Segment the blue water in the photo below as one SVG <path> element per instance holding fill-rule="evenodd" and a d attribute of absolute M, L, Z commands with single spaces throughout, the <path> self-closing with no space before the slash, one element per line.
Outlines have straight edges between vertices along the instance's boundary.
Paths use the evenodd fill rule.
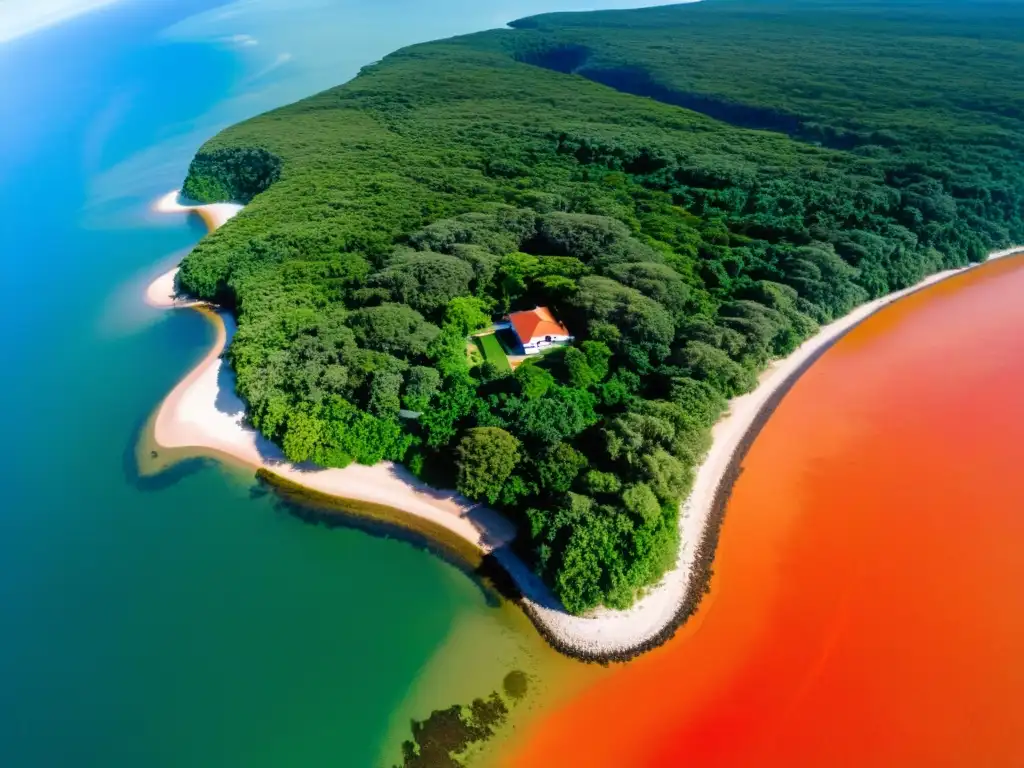
<path fill-rule="evenodd" d="M 393 754 L 404 716 L 451 704 L 455 690 L 485 696 L 537 646 L 473 580 L 433 555 L 400 540 L 305 522 L 260 490 L 246 473 L 199 460 L 152 482 L 138 478 L 133 452 L 143 424 L 161 399 L 206 351 L 213 334 L 196 312 L 161 313 L 141 305 L 141 288 L 203 235 L 196 222 L 148 214 L 149 202 L 180 183 L 195 148 L 222 126 L 353 76 L 360 66 L 407 42 L 485 27 L 558 4 L 512 1 L 497 9 L 465 0 L 434 3 L 392 2 L 128 0 L 109 10 L 0 46 L 0 264 L 2 344 L 0 469 L 0 766 L 363 766 Z M 470 676 L 436 661 L 459 627 L 472 620 L 487 658 Z"/>

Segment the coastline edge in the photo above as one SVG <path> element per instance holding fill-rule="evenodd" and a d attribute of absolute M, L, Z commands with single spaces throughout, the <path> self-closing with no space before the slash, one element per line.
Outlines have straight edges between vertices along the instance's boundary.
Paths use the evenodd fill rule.
<path fill-rule="evenodd" d="M 761 374 L 756 389 L 729 401 L 728 409 L 713 428 L 713 444 L 696 470 L 692 493 L 681 503 L 679 525 L 700 531 L 697 537 L 684 533 L 676 566 L 627 611 L 598 610 L 597 615 L 579 617 L 566 613 L 545 585 L 505 543 L 492 547 L 483 533 L 473 541 L 457 528 L 442 525 L 443 530 L 456 536 L 480 554 L 481 562 L 475 573 L 490 577 L 500 591 L 519 605 L 548 644 L 562 654 L 591 663 L 625 662 L 666 643 L 697 610 L 710 585 L 719 538 L 732 489 L 742 472 L 742 462 L 766 424 L 801 376 L 841 339 L 867 319 L 902 298 L 997 259 L 1024 254 L 1024 246 L 1015 246 L 989 254 L 985 261 L 927 276 L 916 284 L 864 304 L 822 328 L 786 358 L 774 361 Z M 210 352 L 179 383 L 159 405 L 150 424 L 155 424 L 171 395 L 190 384 L 213 363 L 218 363 L 229 336 L 216 308 L 201 302 L 176 299 L 159 302 L 149 300 L 178 268 L 158 277 L 147 291 L 147 304 L 156 308 L 193 308 L 210 313 L 220 327 Z M 436 521 L 414 510 L 336 494 L 279 475 L 274 469 L 256 465 L 256 476 L 278 491 L 278 483 L 307 491 L 310 497 L 391 508 L 397 515 L 387 522 L 423 535 L 422 525 L 436 525 Z M 162 213 L 180 212 L 200 214 L 212 233 L 243 208 L 235 204 L 182 205 L 177 191 L 159 199 L 152 209 Z M 639 632 L 623 632 L 621 627 L 636 620 L 638 614 L 651 607 L 658 616 Z M 451 552 L 452 543 L 439 536 L 435 543 L 429 534 L 424 536 L 442 552 Z M 732 427 L 739 435 L 715 438 L 714 432 Z M 741 402 L 753 411 L 738 417 L 734 408 Z M 211 446 L 188 446 L 200 450 L 210 449 L 219 460 L 224 452 Z M 613 623 L 618 624 L 608 633 L 614 637 L 601 637 L 600 629 Z M 152 441 L 164 449 L 179 450 L 185 446 L 163 446 L 153 432 Z M 230 456 L 249 467 L 254 463 L 243 455 Z M 338 511 L 358 517 L 359 512 L 347 512 L 341 503 Z M 777 376 L 789 362 L 793 369 Z M 659 598 L 664 605 L 650 605 Z"/>

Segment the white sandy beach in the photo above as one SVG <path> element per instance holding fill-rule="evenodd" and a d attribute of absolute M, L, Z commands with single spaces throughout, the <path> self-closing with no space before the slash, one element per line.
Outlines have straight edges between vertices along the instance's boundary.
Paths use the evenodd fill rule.
<path fill-rule="evenodd" d="M 235 203 L 199 204 L 189 201 L 177 191 L 172 191 L 158 199 L 151 208 L 154 212 L 167 214 L 180 213 L 184 214 L 195 213 L 203 219 L 210 231 L 217 229 L 240 212 L 244 206 Z M 167 308 L 191 306 L 196 302 L 180 295 L 177 283 L 178 266 L 177 265 L 151 282 L 145 293 L 145 300 L 148 305 L 157 308 Z"/>
<path fill-rule="evenodd" d="M 245 423 L 244 404 L 235 392 L 233 371 L 220 357 L 230 342 L 236 326 L 230 314 L 217 311 L 214 316 L 219 330 L 213 347 L 204 360 L 177 385 L 160 406 L 153 423 L 153 439 L 158 446 L 167 449 L 206 449 L 227 455 L 255 469 L 266 469 L 283 478 L 321 493 L 396 509 L 447 529 L 485 554 L 511 541 L 515 528 L 497 512 L 482 507 L 453 492 L 431 489 L 402 467 L 388 462 L 369 467 L 354 464 L 344 469 L 324 469 L 296 466 L 286 462 L 280 450 Z M 206 205 L 184 205 L 175 191 L 158 200 L 153 210 L 170 213 L 194 211 L 203 216 L 211 230 L 220 227 L 241 210 L 241 206 L 225 204 Z M 175 269 L 158 277 L 145 292 L 149 304 L 169 308 L 196 305 L 176 295 Z"/>
<path fill-rule="evenodd" d="M 509 542 L 514 534 L 514 527 L 498 513 L 481 507 L 453 492 L 434 490 L 421 483 L 403 467 L 387 462 L 370 467 L 354 464 L 344 469 L 325 469 L 296 466 L 287 462 L 278 447 L 263 438 L 245 422 L 244 404 L 234 391 L 234 375 L 222 357 L 236 326 L 230 315 L 218 311 L 218 335 L 214 346 L 204 360 L 171 393 L 160 406 L 154 424 L 154 440 L 159 447 L 209 449 L 230 456 L 256 469 L 264 468 L 287 480 L 319 492 L 342 498 L 377 504 L 399 510 L 445 528 L 484 553 Z"/>
<path fill-rule="evenodd" d="M 152 211 L 160 213 L 188 213 L 193 212 L 202 217 L 211 231 L 216 230 L 240 212 L 244 206 L 234 203 L 199 204 L 188 200 L 178 191 L 171 191 L 157 200 L 152 207 Z"/>
<path fill-rule="evenodd" d="M 630 609 L 623 611 L 601 609 L 586 617 L 576 617 L 566 613 L 552 599 L 549 592 L 519 559 L 504 552 L 495 553 L 503 566 L 513 574 L 524 593 L 524 609 L 557 638 L 576 651 L 597 657 L 623 652 L 642 647 L 672 624 L 686 596 L 701 541 L 710 518 L 718 486 L 735 452 L 760 411 L 778 390 L 816 354 L 873 313 L 911 293 L 974 267 L 935 273 L 913 286 L 862 305 L 847 315 L 822 328 L 789 356 L 774 362 L 762 373 L 754 391 L 731 400 L 726 414 L 713 428 L 712 447 L 697 471 L 691 494 L 682 506 L 680 519 L 681 545 L 675 568 Z M 1018 246 L 990 254 L 989 261 L 1024 252 Z"/>
<path fill-rule="evenodd" d="M 176 266 L 170 270 L 156 278 L 146 289 L 144 297 L 147 304 L 155 308 L 168 308 L 188 306 L 195 302 L 179 295 L 177 283 L 177 276 L 180 268 Z"/>
<path fill-rule="evenodd" d="M 567 614 L 548 589 L 505 544 L 512 540 L 515 527 L 497 512 L 476 505 L 455 493 L 427 488 L 401 467 L 387 462 L 373 467 L 354 465 L 342 470 L 294 466 L 283 460 L 280 450 L 244 423 L 244 405 L 234 392 L 233 375 L 220 356 L 234 331 L 234 319 L 220 311 L 218 337 L 208 356 L 163 400 L 154 422 L 154 441 L 163 448 L 207 449 L 230 456 L 254 468 L 264 468 L 292 482 L 325 494 L 387 506 L 444 527 L 484 553 L 492 553 L 523 591 L 522 607 L 556 644 L 579 655 L 609 658 L 646 646 L 674 622 L 688 591 L 698 550 L 711 514 L 718 486 L 742 440 L 760 412 L 782 386 L 823 349 L 873 313 L 908 294 L 964 271 L 950 270 L 930 276 L 914 286 L 860 306 L 846 316 L 826 326 L 786 358 L 774 362 L 761 375 L 755 391 L 731 400 L 727 414 L 714 426 L 712 447 L 697 472 L 691 495 L 682 506 L 680 521 L 682 543 L 675 568 L 631 609 L 624 611 L 601 609 L 584 618 Z M 197 210 L 214 229 L 235 214 L 219 206 L 182 206 L 174 192 L 163 199 L 156 210 Z M 147 301 L 173 292 L 174 275 L 168 272 L 149 287 Z M 1023 252 L 1021 246 L 990 254 L 990 260 Z M 171 299 L 159 306 L 183 306 Z M 219 208 L 207 216 L 200 208 Z"/>

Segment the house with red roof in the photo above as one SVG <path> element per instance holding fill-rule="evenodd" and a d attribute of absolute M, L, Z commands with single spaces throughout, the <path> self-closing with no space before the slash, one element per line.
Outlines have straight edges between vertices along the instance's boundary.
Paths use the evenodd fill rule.
<path fill-rule="evenodd" d="M 536 354 L 553 345 L 570 343 L 573 339 L 566 327 L 558 321 L 547 307 L 536 307 L 531 310 L 515 312 L 508 315 L 508 322 L 518 338 L 526 355 Z"/>

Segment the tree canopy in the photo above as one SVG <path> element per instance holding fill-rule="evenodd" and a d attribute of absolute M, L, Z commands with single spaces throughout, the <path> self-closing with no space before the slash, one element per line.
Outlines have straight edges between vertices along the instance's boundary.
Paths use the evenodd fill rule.
<path fill-rule="evenodd" d="M 678 509 L 728 398 L 752 389 L 763 366 L 868 298 L 911 285 L 928 273 L 980 260 L 990 250 L 1024 240 L 1024 7 L 997 0 L 940 3 L 929 0 L 718 0 L 686 6 L 532 17 L 504 29 L 405 48 L 366 68 L 349 83 L 229 128 L 199 150 L 183 189 L 198 201 L 246 201 L 245 211 L 200 243 L 181 265 L 182 288 L 234 310 L 239 325 L 228 355 L 253 424 L 293 461 L 341 467 L 351 462 L 404 461 L 419 475 L 499 508 L 519 526 L 518 549 L 572 611 L 625 606 L 673 564 L 679 543 Z M 547 305 L 576 338 L 575 346 L 505 370 L 475 358 L 468 337 L 506 312 Z"/>
<path fill-rule="evenodd" d="M 477 427 L 469 430 L 459 443 L 456 453 L 458 458 L 458 489 L 471 498 L 481 498 L 493 503 L 497 501 L 504 485 L 519 461 L 519 441 L 506 431 L 497 427 Z"/>

